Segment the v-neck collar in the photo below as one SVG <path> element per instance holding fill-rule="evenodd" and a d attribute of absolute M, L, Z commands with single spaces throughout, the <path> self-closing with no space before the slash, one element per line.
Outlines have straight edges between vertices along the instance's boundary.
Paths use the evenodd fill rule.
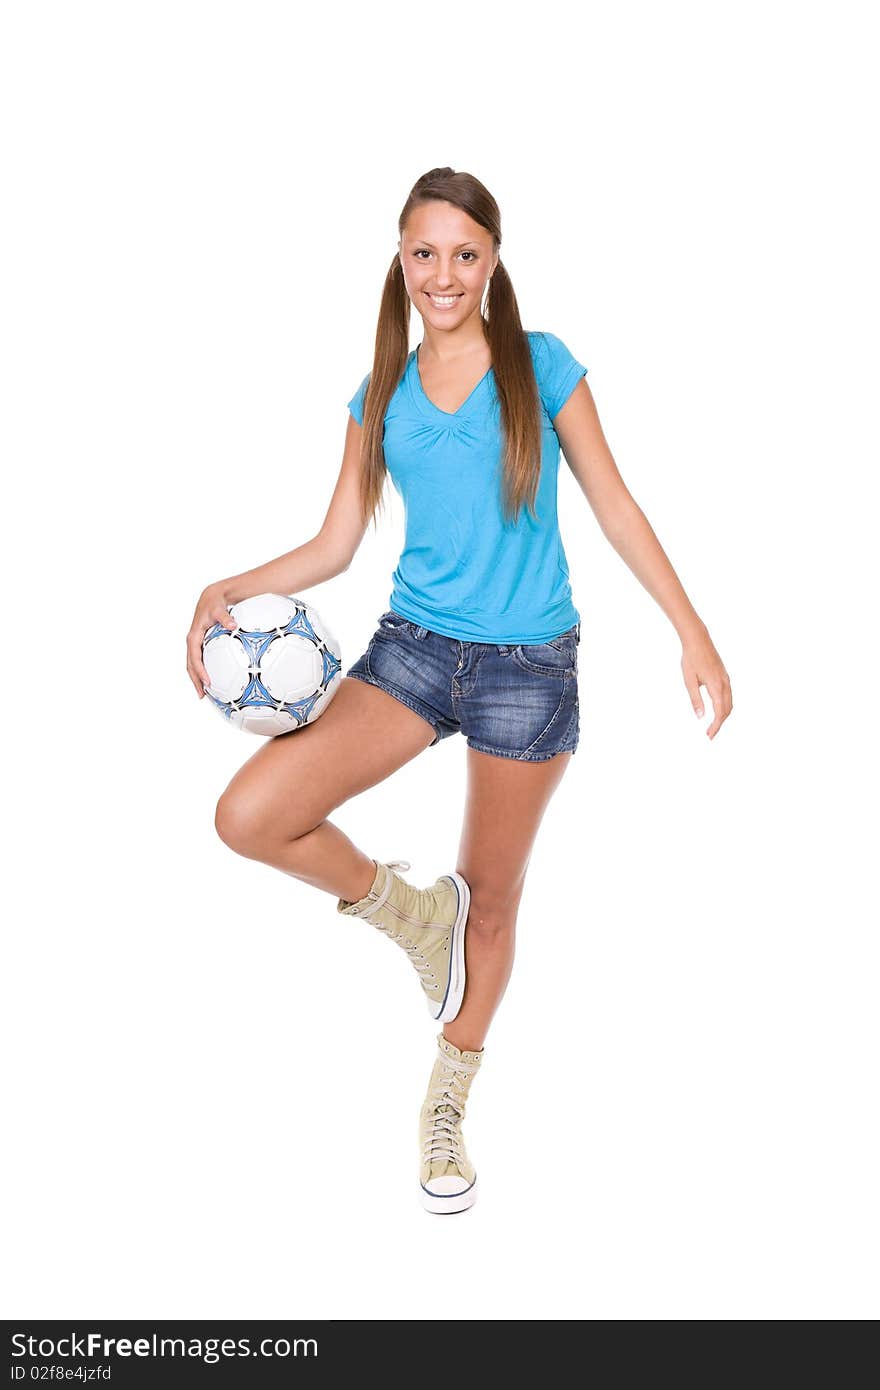
<path fill-rule="evenodd" d="M 491 364 L 456 411 L 452 412 L 443 410 L 428 397 L 421 380 L 418 358 L 419 347 L 417 346 L 412 352 L 414 383 L 416 392 L 421 402 L 434 414 L 442 418 L 451 420 L 461 417 L 474 400 L 477 393 L 488 379 L 493 369 Z"/>

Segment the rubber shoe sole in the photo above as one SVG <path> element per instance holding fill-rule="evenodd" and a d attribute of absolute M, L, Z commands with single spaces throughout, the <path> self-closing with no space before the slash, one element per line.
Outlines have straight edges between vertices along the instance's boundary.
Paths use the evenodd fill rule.
<path fill-rule="evenodd" d="M 455 872 L 442 877 L 450 879 L 455 885 L 458 893 L 458 913 L 450 931 L 450 973 L 446 994 L 438 1012 L 434 1012 L 429 1000 L 429 1009 L 437 1022 L 451 1022 L 457 1017 L 461 1007 L 466 984 L 465 945 L 465 935 L 470 903 L 470 889 L 463 876 Z"/>
<path fill-rule="evenodd" d="M 420 1185 L 420 1195 L 421 1203 L 425 1210 L 437 1214 L 450 1214 L 466 1210 L 473 1206 L 477 1198 L 477 1180 L 475 1176 L 473 1183 L 463 1192 L 444 1194 L 431 1193 Z"/>

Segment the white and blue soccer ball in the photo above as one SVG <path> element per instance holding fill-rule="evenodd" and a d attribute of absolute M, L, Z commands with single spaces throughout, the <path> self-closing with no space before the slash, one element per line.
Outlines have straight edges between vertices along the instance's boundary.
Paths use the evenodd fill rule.
<path fill-rule="evenodd" d="M 269 593 L 245 599 L 227 607 L 237 624 L 233 632 L 218 623 L 206 632 L 202 648 L 203 660 L 211 680 L 205 694 L 219 714 L 234 727 L 268 737 L 298 729 L 320 717 L 336 693 L 341 680 L 341 646 L 314 607 L 295 597 Z"/>

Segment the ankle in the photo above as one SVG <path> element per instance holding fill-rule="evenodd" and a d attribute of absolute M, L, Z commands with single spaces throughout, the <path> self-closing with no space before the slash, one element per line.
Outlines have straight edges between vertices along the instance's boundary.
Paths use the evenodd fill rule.
<path fill-rule="evenodd" d="M 346 888 L 353 890 L 341 895 L 348 901 L 352 903 L 358 902 L 367 896 L 375 884 L 379 873 L 378 862 L 366 856 L 364 863 L 361 867 L 360 872 L 347 881 Z"/>
<path fill-rule="evenodd" d="M 458 1031 L 453 1023 L 443 1030 L 443 1038 L 460 1052 L 468 1052 L 479 1053 L 483 1051 L 484 1038 L 480 1038 L 465 1031 Z"/>

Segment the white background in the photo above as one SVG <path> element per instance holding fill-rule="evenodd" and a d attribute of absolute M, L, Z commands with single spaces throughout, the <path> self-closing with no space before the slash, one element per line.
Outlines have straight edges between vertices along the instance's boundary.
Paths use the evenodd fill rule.
<path fill-rule="evenodd" d="M 12 499 L 4 520 L 5 678 L 4 1317 L 862 1319 L 877 1316 L 876 588 L 877 223 L 870 206 L 876 116 L 868 5 L 632 3 L 347 8 L 150 2 L 6 7 L 2 24 L 3 452 Z M 188 681 L 183 643 L 201 587 L 301 545 L 321 524 L 341 462 L 348 400 L 370 366 L 382 282 L 398 241 L 397 216 L 415 179 L 444 163 L 475 173 L 501 204 L 504 260 L 527 328 L 554 331 L 583 363 L 621 474 L 650 520 L 730 671 L 735 711 L 712 743 L 689 705 L 675 630 L 608 544 L 564 463 L 559 511 L 581 625 L 581 744 L 544 818 L 521 905 L 515 973 L 487 1040 L 464 1131 L 482 1189 L 472 1212 L 437 1220 L 417 1204 L 417 1121 L 438 1033 L 407 960 L 372 929 L 338 916 L 333 898 L 226 848 L 213 828 L 215 801 L 257 741 L 224 726 Z M 454 866 L 466 783 L 463 738 L 434 747 L 333 817 L 372 856 L 411 860 L 410 881 L 425 885 Z M 308 592 L 354 661 L 386 606 L 403 533 L 400 500 L 388 487 L 389 512 L 342 577 Z"/>

